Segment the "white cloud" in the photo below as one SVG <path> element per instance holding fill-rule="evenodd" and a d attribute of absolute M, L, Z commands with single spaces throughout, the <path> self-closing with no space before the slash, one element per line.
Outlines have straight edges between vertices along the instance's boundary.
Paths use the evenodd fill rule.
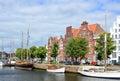
<path fill-rule="evenodd" d="M 101 25 L 104 29 L 104 16 L 105 10 L 108 10 L 108 27 L 111 27 L 112 23 L 115 19 L 117 15 L 119 15 L 120 12 L 119 3 L 114 1 L 113 5 L 112 2 L 112 0 L 86 0 L 88 1 L 82 0 L 39 0 L 0 0 L 0 35 L 2 35 L 1 38 L 3 38 L 5 40 L 9 39 L 9 40 L 13 38 L 15 42 L 16 48 L 21 46 L 17 43 L 19 42 L 20 44 L 21 40 L 21 32 L 23 31 L 26 38 L 26 34 L 29 27 L 30 31 L 30 46 L 33 45 L 38 45 L 36 46 L 43 45 L 46 43 L 49 36 L 57 36 L 64 35 L 66 27 L 70 25 L 76 28 L 79 27 L 84 20 L 88 21 L 89 24 L 97 23 Z M 6 46 L 10 47 L 7 45 L 8 44 L 7 42 L 5 48 Z"/>

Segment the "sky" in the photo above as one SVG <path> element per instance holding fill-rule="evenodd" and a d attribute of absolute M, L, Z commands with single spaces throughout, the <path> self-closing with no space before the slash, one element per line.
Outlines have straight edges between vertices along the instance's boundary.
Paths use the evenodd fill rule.
<path fill-rule="evenodd" d="M 4 45 L 4 51 L 8 52 L 9 54 L 11 51 L 11 41 L 14 41 L 14 51 L 16 51 L 16 49 L 21 47 L 22 33 L 23 31 L 24 35 L 24 48 L 26 48 L 27 32 L 29 28 L 29 36 L 30 34 L 29 43 L 29 47 L 34 46 L 44 46 L 47 42 L 48 38 L 51 36 L 57 36 L 59 39 L 60 35 L 63 35 L 63 37 L 66 31 L 66 27 L 71 26 L 74 28 L 76 28 L 80 27 L 82 22 L 85 21 L 86 21 L 90 24 L 96 24 L 94 23 L 100 24 L 101 27 L 109 32 L 109 29 L 112 27 L 113 23 L 116 19 L 116 17 L 120 15 L 120 0 L 0 0 L 0 39 L 1 43 L 0 46 L 0 51 L 2 48 L 2 41 L 4 41 L 3 47 Z M 107 27 L 105 27 L 105 14 L 107 14 Z"/>

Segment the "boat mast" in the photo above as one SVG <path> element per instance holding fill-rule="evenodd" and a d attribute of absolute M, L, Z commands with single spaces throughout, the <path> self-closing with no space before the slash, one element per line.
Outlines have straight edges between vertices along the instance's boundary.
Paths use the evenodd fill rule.
<path fill-rule="evenodd" d="M 22 31 L 22 36 L 21 47 L 21 60 L 23 60 L 23 54 L 24 56 L 23 49 L 23 33 Z"/>
<path fill-rule="evenodd" d="M 11 52 L 10 57 L 14 57 L 14 42 L 15 41 L 11 40 Z"/>
<path fill-rule="evenodd" d="M 3 58 L 4 52 L 4 41 L 2 39 L 2 53 L 1 58 Z"/>
<path fill-rule="evenodd" d="M 27 52 L 26 59 L 28 62 L 28 54 L 29 42 L 29 30 L 28 28 L 27 37 Z"/>
<path fill-rule="evenodd" d="M 105 26 L 106 30 L 104 38 L 104 67 L 105 67 L 104 71 L 108 70 L 107 69 L 107 62 L 106 64 L 107 56 L 107 48 L 106 50 L 107 46 L 107 16 L 105 12 Z"/>

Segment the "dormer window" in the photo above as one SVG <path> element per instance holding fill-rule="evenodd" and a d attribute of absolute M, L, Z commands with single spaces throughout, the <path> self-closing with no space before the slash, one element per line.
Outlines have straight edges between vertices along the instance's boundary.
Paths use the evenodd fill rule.
<path fill-rule="evenodd" d="M 84 27 L 83 30 L 86 30 L 86 27 Z"/>

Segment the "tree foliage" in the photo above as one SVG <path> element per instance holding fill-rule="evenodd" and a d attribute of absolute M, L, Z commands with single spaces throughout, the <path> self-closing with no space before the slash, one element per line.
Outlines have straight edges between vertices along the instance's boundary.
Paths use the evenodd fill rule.
<path fill-rule="evenodd" d="M 42 60 L 42 59 L 46 57 L 47 50 L 44 46 L 40 46 L 37 48 L 36 46 L 31 46 L 33 47 L 30 47 L 28 54 L 30 59 L 30 55 L 32 59 L 33 58 L 41 58 L 41 62 Z M 27 50 L 28 49 L 17 48 L 16 53 L 16 57 L 17 57 L 23 60 L 24 59 L 26 58 Z"/>
<path fill-rule="evenodd" d="M 35 52 L 37 49 L 37 47 L 36 46 L 32 46 L 32 48 L 31 46 L 29 50 L 31 58 L 34 58 L 38 56 L 36 55 Z"/>
<path fill-rule="evenodd" d="M 67 54 L 68 54 L 72 57 L 78 58 L 79 57 L 83 58 L 89 51 L 88 44 L 87 40 L 84 38 L 76 37 L 78 38 L 73 38 L 69 40 L 65 48 Z"/>
<path fill-rule="evenodd" d="M 17 48 L 16 53 L 16 57 L 18 57 L 19 59 L 23 59 L 20 57 L 23 57 L 22 48 Z"/>
<path fill-rule="evenodd" d="M 37 56 L 37 58 L 41 58 L 41 62 L 44 60 L 42 59 L 46 57 L 47 50 L 44 46 L 40 46 L 36 49 L 35 53 Z"/>
<path fill-rule="evenodd" d="M 56 58 L 58 55 L 58 50 L 59 48 L 57 43 L 55 42 L 54 41 L 52 48 L 52 52 L 51 57 L 54 57 L 55 59 L 56 62 Z"/>
<path fill-rule="evenodd" d="M 105 37 L 105 33 L 103 34 L 101 34 L 99 39 L 96 40 L 97 44 L 95 47 L 95 49 L 97 53 L 97 59 L 101 61 L 102 59 L 103 61 L 104 55 L 104 46 L 105 40 L 104 42 L 105 38 L 104 35 Z M 116 47 L 115 45 L 114 47 L 114 43 L 113 38 L 111 38 L 109 33 L 106 33 L 106 39 L 107 37 L 106 46 L 107 58 L 110 58 L 110 56 L 114 49 L 115 51 Z"/>

